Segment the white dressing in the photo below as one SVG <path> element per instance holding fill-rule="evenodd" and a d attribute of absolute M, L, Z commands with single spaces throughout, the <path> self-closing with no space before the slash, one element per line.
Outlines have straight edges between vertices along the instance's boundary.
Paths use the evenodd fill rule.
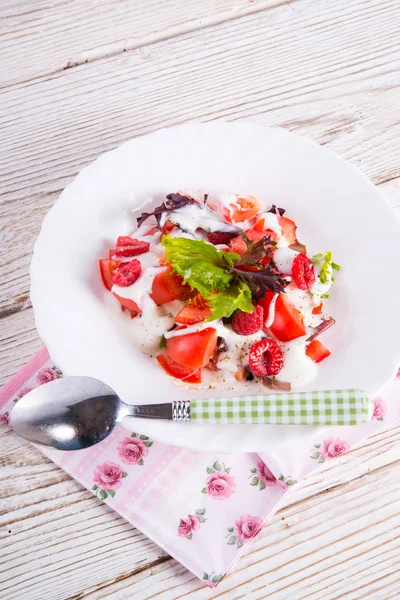
<path fill-rule="evenodd" d="M 274 261 L 279 271 L 287 275 L 291 275 L 292 271 L 292 265 L 294 258 L 300 253 L 287 247 L 279 247 L 274 253 Z"/>
<path fill-rule="evenodd" d="M 275 316 L 276 302 L 279 296 L 279 294 L 274 294 L 269 306 L 267 319 L 265 321 L 265 327 L 268 328 L 272 325 L 275 319 Z"/>
<path fill-rule="evenodd" d="M 284 237 L 282 233 L 282 229 L 279 223 L 278 215 L 270 212 L 264 212 L 266 213 L 261 213 L 258 217 L 259 220 L 264 219 L 264 230 L 269 229 L 275 233 L 277 238 L 277 248 L 287 247 L 289 244 L 287 240 Z"/>
<path fill-rule="evenodd" d="M 311 382 L 317 377 L 318 371 L 317 364 L 305 354 L 306 344 L 306 336 L 286 343 L 279 344 L 284 354 L 284 364 L 277 378 L 281 381 L 290 382 L 294 388 Z"/>

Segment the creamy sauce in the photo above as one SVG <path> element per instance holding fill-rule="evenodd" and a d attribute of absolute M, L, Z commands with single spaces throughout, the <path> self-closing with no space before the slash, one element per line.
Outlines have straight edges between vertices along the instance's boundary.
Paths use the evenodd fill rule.
<path fill-rule="evenodd" d="M 150 235 L 153 225 L 144 224 L 131 235 L 134 239 L 149 241 L 152 250 L 141 255 L 120 260 L 131 260 L 136 257 L 142 265 L 142 273 L 135 283 L 128 287 L 113 286 L 112 291 L 122 297 L 135 301 L 143 313 L 132 320 L 127 317 L 125 322 L 134 343 L 143 352 L 153 357 L 163 352 L 158 346 L 163 335 L 167 339 L 194 333 L 209 328 L 214 328 L 218 336 L 224 338 L 228 350 L 219 354 L 217 366 L 219 371 L 202 370 L 203 385 L 194 385 L 194 389 L 213 387 L 223 390 L 231 389 L 251 391 L 254 382 L 236 382 L 235 373 L 242 367 L 247 367 L 249 362 L 249 350 L 254 343 L 266 337 L 263 330 L 249 336 L 242 336 L 235 333 L 229 325 L 224 325 L 222 319 L 201 323 L 178 330 L 171 330 L 175 322 L 175 317 L 185 304 L 178 300 L 158 307 L 150 297 L 154 277 L 167 267 L 159 265 L 160 258 L 165 255 L 165 250 L 161 243 L 161 233 L 157 231 Z M 171 213 L 163 213 L 160 220 L 161 225 L 168 219 L 182 228 L 171 232 L 171 236 L 200 239 L 206 237 L 206 232 L 223 231 L 237 233 L 254 226 L 254 221 L 264 218 L 264 229 L 271 229 L 277 236 L 277 248 L 274 254 L 274 260 L 278 269 L 290 279 L 293 260 L 299 253 L 290 249 L 283 235 L 278 216 L 272 213 L 264 212 L 251 221 L 231 225 L 223 221 L 217 210 L 225 209 L 232 218 L 237 198 L 234 194 L 215 194 L 209 196 L 209 207 L 198 204 L 187 205 Z M 312 381 L 318 375 L 318 367 L 305 353 L 307 336 L 285 343 L 278 342 L 284 354 L 284 365 L 277 377 L 279 381 L 290 382 L 294 389 Z M 327 272 L 328 282 L 322 285 L 318 276 L 310 291 L 300 291 L 292 282 L 286 288 L 287 297 L 304 317 L 304 323 L 307 328 L 313 328 L 322 322 L 323 315 L 312 315 L 312 309 L 321 302 L 321 294 L 327 294 L 332 284 L 332 270 Z M 275 319 L 278 294 L 274 294 L 265 319 L 265 327 L 270 328 Z M 189 385 L 177 380 L 173 380 L 178 386 Z M 217 249 L 226 250 L 229 246 L 221 245 Z"/>
<path fill-rule="evenodd" d="M 202 229 L 208 232 L 223 231 L 240 233 L 239 228 L 231 225 L 220 220 L 217 213 L 211 211 L 206 207 L 202 208 L 196 204 L 191 204 L 178 209 L 164 217 L 164 222 L 167 218 L 172 222 L 180 226 L 183 230 L 191 232 L 195 237 L 203 237 L 195 230 Z"/>
<path fill-rule="evenodd" d="M 314 361 L 305 354 L 306 344 L 306 336 L 289 342 L 280 344 L 284 354 L 284 364 L 282 369 L 277 377 L 280 381 L 291 382 L 293 388 L 306 384 L 314 380 L 318 374 L 318 366 Z"/>
<path fill-rule="evenodd" d="M 157 274 L 165 269 L 165 267 L 159 267 L 159 257 L 151 251 L 135 257 L 140 261 L 142 268 L 142 272 L 136 282 L 129 286 L 123 287 L 114 284 L 111 291 L 124 298 L 133 300 L 139 307 L 142 311 L 144 308 L 144 302 L 149 296 L 151 292 L 154 278 Z M 149 298 L 153 304 L 155 303 Z"/>
<path fill-rule="evenodd" d="M 279 296 L 279 294 L 274 294 L 274 295 L 270 303 L 268 311 L 268 316 L 266 320 L 265 321 L 265 327 L 268 328 L 272 325 L 275 319 L 275 314 L 276 302 Z"/>
<path fill-rule="evenodd" d="M 292 265 L 294 258 L 300 253 L 287 247 L 282 247 L 277 249 L 274 253 L 274 261 L 277 266 L 278 270 L 287 275 L 291 275 L 292 269 Z"/>
<path fill-rule="evenodd" d="M 159 346 L 161 338 L 165 331 L 172 327 L 174 323 L 174 318 L 182 307 L 183 303 L 175 301 L 158 307 L 148 296 L 143 299 L 141 307 L 144 313 L 129 321 L 129 331 L 134 344 L 144 353 L 153 356 L 161 353 Z"/>
<path fill-rule="evenodd" d="M 270 212 L 264 212 L 266 213 L 261 213 L 258 217 L 259 220 L 264 219 L 264 230 L 269 229 L 275 233 L 277 237 L 277 248 L 287 247 L 289 244 L 282 234 L 282 229 L 279 223 L 278 215 Z"/>
<path fill-rule="evenodd" d="M 314 327 L 321 323 L 322 319 L 321 314 L 314 315 L 312 311 L 315 306 L 313 298 L 308 290 L 299 290 L 292 282 L 286 289 L 287 296 L 291 303 L 303 314 L 305 326 Z"/>
<path fill-rule="evenodd" d="M 325 270 L 327 278 L 326 283 L 322 283 L 319 277 L 316 273 L 316 279 L 310 291 L 313 297 L 313 302 L 315 306 L 319 305 L 321 301 L 321 296 L 329 293 L 333 282 L 332 279 L 332 268 L 330 264 Z"/>

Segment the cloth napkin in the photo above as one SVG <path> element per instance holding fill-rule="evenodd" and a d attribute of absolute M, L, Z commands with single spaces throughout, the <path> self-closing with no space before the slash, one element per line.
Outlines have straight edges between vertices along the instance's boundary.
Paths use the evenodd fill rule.
<path fill-rule="evenodd" d="M 209 586 L 215 587 L 276 510 L 288 489 L 322 462 L 333 460 L 382 427 L 400 419 L 400 370 L 396 378 L 374 402 L 374 413 L 370 422 L 362 426 L 329 428 L 312 439 L 268 453 L 229 454 L 201 453 L 159 443 L 137 432 L 132 434 L 119 426 L 102 442 L 90 449 L 68 452 L 38 448 L 72 477 L 130 522 Z M 32 389 L 63 375 L 53 363 L 44 347 L 0 391 L 0 421 L 9 424 L 9 415 L 15 402 Z"/>

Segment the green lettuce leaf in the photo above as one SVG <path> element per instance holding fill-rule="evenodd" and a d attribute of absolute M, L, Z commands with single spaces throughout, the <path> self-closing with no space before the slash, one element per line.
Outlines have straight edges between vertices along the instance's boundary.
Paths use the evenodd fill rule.
<path fill-rule="evenodd" d="M 222 292 L 228 289 L 232 278 L 229 270 L 240 257 L 238 254 L 220 252 L 213 246 L 207 243 L 203 240 L 192 240 L 185 238 L 173 238 L 169 235 L 163 237 L 162 244 L 165 248 L 166 252 L 166 261 L 171 264 L 174 271 L 183 277 L 185 283 L 188 283 L 192 289 L 196 289 L 205 296 L 214 292 Z"/>
<path fill-rule="evenodd" d="M 254 304 L 253 306 L 251 291 L 247 284 L 241 280 L 238 280 L 231 283 L 227 289 L 219 293 L 211 294 L 207 296 L 206 300 L 212 311 L 212 314 L 207 321 L 218 319 L 224 317 L 230 317 L 235 310 L 239 309 L 243 311 L 251 313 L 254 309 Z"/>

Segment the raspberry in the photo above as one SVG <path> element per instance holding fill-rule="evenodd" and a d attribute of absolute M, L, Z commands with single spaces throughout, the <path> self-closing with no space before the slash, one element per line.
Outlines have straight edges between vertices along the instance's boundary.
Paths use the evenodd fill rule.
<path fill-rule="evenodd" d="M 131 246 L 134 241 L 134 239 L 129 236 L 119 236 L 117 239 L 116 246 Z"/>
<path fill-rule="evenodd" d="M 207 239 L 211 244 L 216 245 L 223 245 L 221 244 L 229 245 L 230 242 L 232 238 L 236 237 L 238 235 L 235 233 L 231 233 L 222 231 L 219 231 L 215 232 L 211 232 L 207 234 Z"/>
<path fill-rule="evenodd" d="M 259 305 L 257 305 L 252 313 L 248 313 L 240 310 L 236 313 L 232 321 L 232 330 L 236 333 L 240 335 L 250 335 L 255 333 L 259 331 L 263 326 L 264 321 L 263 308 Z"/>
<path fill-rule="evenodd" d="M 283 366 L 283 353 L 275 341 L 267 338 L 257 342 L 250 348 L 249 357 L 249 365 L 253 375 L 261 377 L 277 375 L 281 370 Z"/>
<path fill-rule="evenodd" d="M 131 286 L 139 277 L 141 273 L 141 264 L 138 259 L 133 259 L 132 261 L 120 263 L 112 277 L 112 282 L 116 285 L 123 287 Z"/>
<path fill-rule="evenodd" d="M 294 258 L 292 265 L 292 276 L 297 287 L 302 290 L 309 290 L 315 281 L 315 273 L 313 264 L 309 258 L 305 254 L 301 253 Z"/>
<path fill-rule="evenodd" d="M 118 236 L 115 252 L 116 257 L 127 257 L 139 255 L 143 253 L 148 252 L 150 248 L 150 243 L 148 242 L 138 240 L 131 238 L 128 236 Z"/>

